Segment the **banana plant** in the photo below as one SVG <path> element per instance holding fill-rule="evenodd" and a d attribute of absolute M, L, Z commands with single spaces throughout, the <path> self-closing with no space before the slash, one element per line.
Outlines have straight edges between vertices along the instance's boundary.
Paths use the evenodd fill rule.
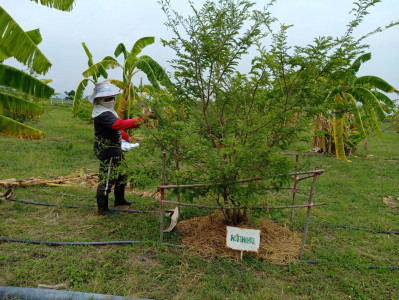
<path fill-rule="evenodd" d="M 71 11 L 73 8 L 74 2 L 76 1 L 72 0 L 40 0 L 40 3 L 39 2 L 39 0 L 30 0 L 32 1 L 41 4 L 51 8 L 54 8 L 58 10 L 65 11 Z"/>
<path fill-rule="evenodd" d="M 3 64 L 4 60 L 13 57 L 38 74 L 45 74 L 51 66 L 50 61 L 45 57 L 37 46 L 42 40 L 39 29 L 25 32 L 11 16 L 0 6 L 0 86 L 4 87 L 0 95 L 0 108 L 4 111 L 8 111 L 13 114 L 20 114 L 31 117 L 38 116 L 44 112 L 43 107 L 34 103 L 25 100 L 18 96 L 18 91 L 31 96 L 42 98 L 49 98 L 55 91 L 42 81 L 24 72 L 10 66 Z M 23 138 L 38 139 L 45 133 L 41 131 L 21 123 L 4 115 L 0 115 L 0 133 L 7 136 Z"/>
<path fill-rule="evenodd" d="M 345 135 L 348 140 L 349 131 L 355 127 L 356 129 L 357 140 L 363 139 L 371 132 L 380 133 L 379 122 L 385 119 L 387 113 L 395 106 L 391 99 L 382 92 L 389 93 L 398 93 L 395 88 L 384 80 L 376 76 L 365 76 L 357 77 L 356 74 L 359 70 L 361 64 L 371 59 L 371 53 L 366 53 L 357 58 L 344 74 L 344 78 L 340 80 L 339 85 L 331 90 L 327 97 L 327 103 L 332 103 L 331 107 L 333 138 L 335 146 L 335 154 L 337 159 L 347 161 L 345 150 Z M 347 122 L 351 122 L 351 124 L 344 125 Z"/>
<path fill-rule="evenodd" d="M 103 60 L 89 67 L 82 75 L 86 78 L 82 81 L 86 87 L 89 81 L 88 77 L 101 73 L 102 68 L 109 69 L 122 68 L 122 80 L 113 79 L 109 79 L 109 82 L 122 90 L 122 97 L 118 100 L 117 114 L 123 119 L 130 118 L 130 111 L 132 106 L 135 107 L 137 98 L 136 89 L 132 81 L 134 76 L 141 71 L 145 73 L 149 81 L 154 88 L 158 90 L 163 86 L 171 89 L 172 85 L 164 69 L 153 59 L 149 56 L 145 55 L 138 56 L 145 47 L 154 43 L 155 39 L 154 37 L 143 37 L 135 42 L 130 52 L 126 50 L 125 44 L 121 43 L 118 45 L 114 53 L 115 57 L 117 57 L 123 53 L 123 64 L 119 63 L 116 58 L 107 55 Z"/>
<path fill-rule="evenodd" d="M 92 79 L 88 78 L 83 79 L 78 85 L 75 94 L 73 104 L 72 112 L 74 116 L 79 118 L 86 119 L 91 118 L 91 106 L 88 101 L 83 99 L 83 95 L 86 88 L 89 82 L 96 83 L 99 77 L 103 76 L 106 79 L 108 75 L 104 67 L 99 67 L 99 71 L 92 74 Z M 84 41 L 82 45 L 86 54 L 88 58 L 88 64 L 89 68 L 94 65 L 93 60 L 93 56 Z"/>

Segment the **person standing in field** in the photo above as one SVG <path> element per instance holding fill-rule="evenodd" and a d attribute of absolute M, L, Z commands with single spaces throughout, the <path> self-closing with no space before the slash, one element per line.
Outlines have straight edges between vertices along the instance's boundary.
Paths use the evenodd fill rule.
<path fill-rule="evenodd" d="M 112 186 L 114 186 L 114 195 L 115 197 L 114 206 L 131 205 L 131 203 L 125 199 L 125 189 L 127 181 L 127 165 L 122 152 L 121 145 L 122 139 L 131 143 L 132 141 L 129 135 L 124 130 L 135 128 L 140 126 L 149 119 L 153 119 L 153 112 L 146 116 L 125 120 L 121 120 L 114 109 L 115 98 L 119 93 L 113 92 L 107 82 L 95 83 L 94 93 L 88 97 L 89 102 L 94 105 L 92 116 L 94 119 L 94 133 L 95 137 L 94 144 L 94 150 L 95 154 L 100 161 L 100 166 L 99 171 L 100 177 L 100 181 L 97 188 L 97 203 L 99 215 L 108 215 L 117 213 L 109 209 L 108 204 L 108 196 L 111 191 Z"/>

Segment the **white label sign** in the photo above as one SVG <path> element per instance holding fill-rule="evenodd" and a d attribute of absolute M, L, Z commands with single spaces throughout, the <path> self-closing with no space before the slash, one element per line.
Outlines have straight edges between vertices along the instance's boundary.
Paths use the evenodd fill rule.
<path fill-rule="evenodd" d="M 227 248 L 230 248 L 235 250 L 248 251 L 257 252 L 259 248 L 260 242 L 260 230 L 248 229 L 227 226 L 226 244 Z"/>

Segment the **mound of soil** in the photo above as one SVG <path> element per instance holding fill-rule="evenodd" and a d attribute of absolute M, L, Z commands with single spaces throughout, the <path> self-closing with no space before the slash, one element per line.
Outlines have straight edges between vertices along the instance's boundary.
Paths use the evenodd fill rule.
<path fill-rule="evenodd" d="M 198 217 L 179 222 L 177 227 L 182 236 L 182 244 L 195 251 L 200 256 L 204 258 L 209 258 L 217 256 L 226 256 L 238 259 L 240 255 L 239 251 L 226 248 L 226 224 L 223 215 L 218 213 L 203 217 Z M 257 227 L 250 224 L 246 224 L 238 227 L 245 228 L 257 229 L 261 231 L 260 240 L 260 247 L 258 253 L 252 253 L 257 257 L 259 257 L 273 264 L 284 265 L 295 262 L 298 256 L 301 243 L 301 238 L 299 237 L 288 228 L 280 224 L 267 220 L 263 220 Z"/>

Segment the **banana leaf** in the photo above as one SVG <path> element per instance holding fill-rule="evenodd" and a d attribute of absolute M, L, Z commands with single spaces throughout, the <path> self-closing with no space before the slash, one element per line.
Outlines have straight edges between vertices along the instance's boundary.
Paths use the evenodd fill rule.
<path fill-rule="evenodd" d="M 8 65 L 0 64 L 0 85 L 9 87 L 40 98 L 49 98 L 54 93 L 54 89 L 49 86 L 42 81 L 30 75 Z"/>
<path fill-rule="evenodd" d="M 94 81 L 88 78 L 85 78 L 79 83 L 75 93 L 73 104 L 72 112 L 75 116 L 78 111 L 83 99 L 83 95 L 86 88 L 89 82 L 90 81 L 94 83 Z"/>
<path fill-rule="evenodd" d="M 117 47 L 114 52 L 115 57 L 118 57 L 122 52 L 124 55 L 124 59 L 126 60 L 128 55 L 128 51 L 127 53 L 126 48 L 124 44 L 122 43 L 120 43 Z"/>
<path fill-rule="evenodd" d="M 25 115 L 30 116 L 36 116 L 40 115 L 44 112 L 44 108 L 41 106 L 30 102 L 10 94 L 5 94 L 7 93 L 0 92 L 0 108 L 8 111 L 12 113 L 16 113 Z"/>
<path fill-rule="evenodd" d="M 36 30 L 27 31 L 26 33 L 36 45 L 40 44 L 42 40 L 42 37 L 39 29 L 34 29 Z M 1 62 L 8 58 L 12 57 L 12 54 L 2 47 L 0 47 L 0 62 Z"/>
<path fill-rule="evenodd" d="M 18 122 L 10 118 L 8 118 L 2 115 L 0 115 L 0 134 L 12 137 L 14 137 L 26 139 L 40 139 L 44 134 L 44 132 Z"/>
<path fill-rule="evenodd" d="M 84 77 L 89 77 L 95 75 L 93 74 L 98 74 L 102 72 L 102 68 L 107 69 L 113 69 L 116 67 L 122 67 L 115 59 L 109 56 L 106 56 L 102 61 L 95 64 L 94 64 L 82 73 Z"/>
<path fill-rule="evenodd" d="M 0 48 L 5 50 L 10 55 L 23 64 L 31 68 L 39 74 L 45 74 L 51 66 L 50 62 L 44 55 L 30 37 L 0 5 Z"/>
<path fill-rule="evenodd" d="M 149 37 L 144 37 L 137 40 L 133 46 L 129 55 L 135 57 L 147 46 L 154 43 L 155 41 L 155 37 L 151 36 Z"/>
<path fill-rule="evenodd" d="M 357 86 L 365 85 L 368 84 L 376 88 L 388 93 L 391 93 L 396 91 L 396 89 L 384 80 L 376 76 L 363 76 L 358 78 L 357 78 L 354 83 Z"/>
<path fill-rule="evenodd" d="M 39 3 L 48 7 L 63 11 L 72 11 L 73 7 L 75 1 L 73 0 L 30 0 L 37 3 Z"/>
<path fill-rule="evenodd" d="M 336 158 L 339 160 L 347 161 L 344 148 L 343 131 L 343 117 L 339 116 L 333 118 L 333 134 L 335 146 L 336 154 Z"/>

